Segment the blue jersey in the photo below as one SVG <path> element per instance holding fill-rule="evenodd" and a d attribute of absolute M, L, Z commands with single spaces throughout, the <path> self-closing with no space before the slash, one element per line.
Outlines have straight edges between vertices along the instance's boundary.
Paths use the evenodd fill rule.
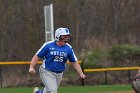
<path fill-rule="evenodd" d="M 44 43 L 42 47 L 38 50 L 36 54 L 39 58 L 43 58 L 44 59 L 43 62 L 43 68 L 44 68 L 51 71 L 58 73 L 63 72 L 65 68 L 65 65 L 68 59 L 70 62 L 75 62 L 77 61 L 77 57 L 76 57 L 74 52 L 71 46 L 67 43 L 66 44 L 62 46 L 58 46 L 56 42 L 54 41 L 49 41 L 51 42 Z"/>

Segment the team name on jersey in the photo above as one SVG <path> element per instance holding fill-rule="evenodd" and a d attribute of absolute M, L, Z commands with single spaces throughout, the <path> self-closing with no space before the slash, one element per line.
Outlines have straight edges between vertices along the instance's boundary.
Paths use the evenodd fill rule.
<path fill-rule="evenodd" d="M 50 54 L 56 56 L 61 56 L 66 57 L 67 55 L 67 53 L 62 51 L 51 51 Z"/>

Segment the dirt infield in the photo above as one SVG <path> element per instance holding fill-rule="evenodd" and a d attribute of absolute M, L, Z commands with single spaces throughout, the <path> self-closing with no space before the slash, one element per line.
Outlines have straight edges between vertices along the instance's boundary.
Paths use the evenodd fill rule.
<path fill-rule="evenodd" d="M 109 93 L 136 93 L 133 91 L 121 91 L 123 92 L 119 91 L 121 92 L 106 92 Z"/>

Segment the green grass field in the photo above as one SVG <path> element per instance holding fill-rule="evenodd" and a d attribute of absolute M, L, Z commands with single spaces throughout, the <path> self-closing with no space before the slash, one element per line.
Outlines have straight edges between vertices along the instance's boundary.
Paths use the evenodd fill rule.
<path fill-rule="evenodd" d="M 101 86 L 71 86 L 63 87 L 59 87 L 58 92 L 59 93 L 101 93 L 110 92 L 125 91 L 132 91 L 131 85 L 103 85 Z M 27 88 L 23 87 L 25 88 L 0 88 L 0 93 L 32 93 L 32 89 L 34 88 Z"/>

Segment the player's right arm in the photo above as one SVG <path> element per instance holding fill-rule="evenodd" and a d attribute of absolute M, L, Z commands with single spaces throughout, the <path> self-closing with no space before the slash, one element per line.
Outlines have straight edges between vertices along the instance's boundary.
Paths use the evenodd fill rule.
<path fill-rule="evenodd" d="M 35 73 L 36 71 L 35 70 L 35 66 L 38 61 L 39 61 L 39 57 L 35 54 L 32 59 L 30 65 L 29 69 L 29 73 Z"/>

